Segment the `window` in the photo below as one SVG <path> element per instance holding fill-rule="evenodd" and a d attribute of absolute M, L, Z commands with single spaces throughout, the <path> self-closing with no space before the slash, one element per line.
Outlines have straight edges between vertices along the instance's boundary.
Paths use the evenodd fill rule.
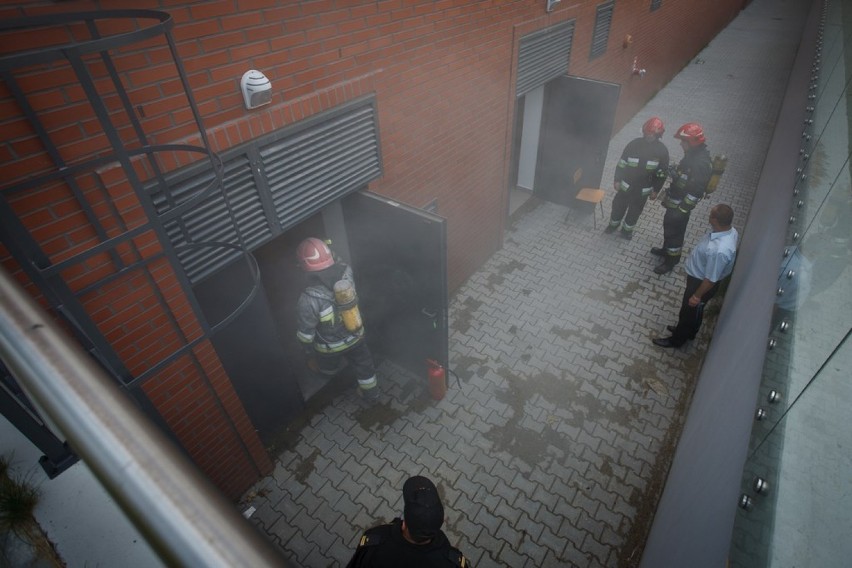
<path fill-rule="evenodd" d="M 596 15 L 591 48 L 590 59 L 597 57 L 606 52 L 610 28 L 613 15 L 615 0 L 610 0 L 597 6 Z"/>

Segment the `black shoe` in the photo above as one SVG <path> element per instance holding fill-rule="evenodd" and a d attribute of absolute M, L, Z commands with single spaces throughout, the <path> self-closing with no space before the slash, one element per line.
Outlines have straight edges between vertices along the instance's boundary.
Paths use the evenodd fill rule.
<path fill-rule="evenodd" d="M 666 328 L 669 332 L 674 333 L 676 329 L 676 326 L 674 325 L 667 325 Z M 695 336 L 694 335 L 689 337 L 690 340 L 694 340 L 695 338 Z"/>
<path fill-rule="evenodd" d="M 680 346 L 673 344 L 670 337 L 665 338 L 655 338 L 651 340 L 655 345 L 666 348 L 675 348 Z"/>
<path fill-rule="evenodd" d="M 623 239 L 630 240 L 633 238 L 633 233 L 631 232 L 626 231 L 622 230 L 620 234 L 620 235 Z"/>
<path fill-rule="evenodd" d="M 655 247 L 650 250 L 650 254 L 657 256 L 665 256 L 665 250 L 662 248 Z"/>
<path fill-rule="evenodd" d="M 614 225 L 610 224 L 604 229 L 604 233 L 606 234 L 610 234 L 614 232 L 618 227 L 618 225 Z"/>
<path fill-rule="evenodd" d="M 672 271 L 675 265 L 667 263 L 668 262 L 663 262 L 654 268 L 654 273 L 662 275 Z"/>

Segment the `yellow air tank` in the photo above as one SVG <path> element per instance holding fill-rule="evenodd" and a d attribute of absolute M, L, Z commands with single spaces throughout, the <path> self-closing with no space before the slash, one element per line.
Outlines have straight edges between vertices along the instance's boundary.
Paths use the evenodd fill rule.
<path fill-rule="evenodd" d="M 721 176 L 725 171 L 728 159 L 724 154 L 720 155 L 716 155 L 712 161 L 712 172 L 705 191 L 706 194 L 712 194 L 716 189 Z"/>
<path fill-rule="evenodd" d="M 357 296 L 353 284 L 347 280 L 339 280 L 334 286 L 335 300 L 338 306 L 344 325 L 349 332 L 356 332 L 362 328 L 363 324 L 357 301 Z"/>

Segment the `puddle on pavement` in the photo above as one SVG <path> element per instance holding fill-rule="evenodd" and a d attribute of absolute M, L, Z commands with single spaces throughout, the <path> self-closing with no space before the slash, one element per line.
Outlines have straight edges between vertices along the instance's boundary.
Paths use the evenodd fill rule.
<path fill-rule="evenodd" d="M 581 330 L 576 330 L 561 328 L 557 326 L 553 326 L 550 331 L 552 333 L 557 336 L 561 339 L 565 341 L 569 341 L 573 337 L 582 337 Z"/>
<path fill-rule="evenodd" d="M 366 431 L 373 431 L 391 424 L 406 412 L 412 409 L 398 410 L 393 408 L 390 403 L 381 403 L 358 409 L 352 415 L 353 419 Z"/>
<path fill-rule="evenodd" d="M 475 312 L 482 306 L 482 302 L 476 300 L 471 298 L 466 298 L 462 303 L 462 307 L 454 310 L 453 327 L 454 332 L 462 335 L 468 332 L 471 326 L 471 321 Z"/>
<path fill-rule="evenodd" d="M 591 289 L 584 294 L 591 299 L 599 301 L 608 304 L 619 302 L 619 303 L 632 298 L 632 297 L 641 287 L 640 282 L 629 282 L 622 290 L 600 289 Z"/>
<path fill-rule="evenodd" d="M 522 270 L 527 267 L 527 265 L 516 260 L 512 260 L 508 262 L 503 263 L 495 267 L 496 271 L 488 275 L 486 285 L 489 290 L 494 290 L 495 286 L 502 284 L 504 281 L 504 276 L 516 270 Z"/>
<path fill-rule="evenodd" d="M 637 391 L 641 388 L 643 392 L 643 396 L 647 396 L 651 391 L 664 398 L 669 396 L 669 389 L 660 378 L 657 366 L 649 360 L 643 360 L 635 359 L 630 364 L 623 366 L 622 375 L 630 381 L 631 389 Z"/>
<path fill-rule="evenodd" d="M 493 443 L 495 451 L 503 451 L 520 459 L 533 468 L 549 457 L 549 445 L 564 451 L 569 445 L 568 440 L 547 425 L 541 433 L 522 427 L 520 423 L 525 415 L 524 408 L 530 397 L 536 394 L 540 394 L 539 381 L 521 379 L 506 367 L 496 371 L 509 384 L 506 388 L 497 390 L 494 398 L 512 408 L 512 415 L 504 426 L 496 427 L 485 433 L 485 437 Z M 540 380 L 541 384 L 558 380 L 555 376 L 551 375 Z"/>
<path fill-rule="evenodd" d="M 488 370 L 484 363 L 487 363 L 488 359 L 483 357 L 478 357 L 461 355 L 454 358 L 454 364 L 452 371 L 463 381 L 470 379 L 473 375 L 470 368 L 475 367 L 477 376 L 481 376 Z"/>
<path fill-rule="evenodd" d="M 315 462 L 320 453 L 319 449 L 315 449 L 309 456 L 301 460 L 293 466 L 292 470 L 293 477 L 301 484 L 306 484 L 307 479 L 311 473 L 315 470 Z"/>

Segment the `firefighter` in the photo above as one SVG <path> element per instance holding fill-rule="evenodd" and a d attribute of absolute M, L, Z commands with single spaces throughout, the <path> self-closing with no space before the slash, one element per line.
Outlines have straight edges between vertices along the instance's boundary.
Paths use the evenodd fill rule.
<path fill-rule="evenodd" d="M 403 485 L 404 510 L 402 518 L 395 518 L 392 522 L 369 529 L 362 535 L 357 548 L 346 568 L 428 568 L 471 568 L 471 564 L 458 549 L 450 545 L 448 538 L 442 530 L 445 513 L 437 488 L 430 479 L 419 475 L 408 478 Z"/>
<path fill-rule="evenodd" d="M 642 127 L 643 136 L 635 139 L 628 143 L 622 154 L 615 171 L 614 186 L 616 193 L 612 203 L 611 219 L 604 232 L 612 233 L 621 226 L 621 236 L 628 240 L 632 238 L 636 224 L 650 195 L 660 191 L 668 175 L 669 155 L 667 148 L 660 140 L 665 130 L 662 120 L 656 116 L 646 121 Z"/>
<path fill-rule="evenodd" d="M 704 132 L 700 124 L 692 122 L 682 125 L 673 136 L 679 140 L 685 155 L 678 165 L 671 169 L 671 181 L 666 190 L 662 204 L 666 210 L 663 223 L 664 235 L 662 247 L 651 248 L 651 254 L 663 257 L 663 261 L 653 270 L 658 274 L 664 274 L 672 270 L 680 260 L 685 233 L 691 212 L 703 196 L 712 172 L 712 164 L 710 154 L 705 144 Z M 651 194 L 652 201 L 657 198 L 657 191 Z"/>
<path fill-rule="evenodd" d="M 336 375 L 348 362 L 352 368 L 358 383 L 357 394 L 369 402 L 377 402 L 379 392 L 373 359 L 366 343 L 363 325 L 352 331 L 348 329 L 341 314 L 341 308 L 335 300 L 335 284 L 343 280 L 354 288 L 352 269 L 345 263 L 335 258 L 327 244 L 318 238 L 308 238 L 301 242 L 297 250 L 298 259 L 306 277 L 306 286 L 297 303 L 297 337 L 308 358 L 308 365 L 311 369 L 330 376 Z"/>

